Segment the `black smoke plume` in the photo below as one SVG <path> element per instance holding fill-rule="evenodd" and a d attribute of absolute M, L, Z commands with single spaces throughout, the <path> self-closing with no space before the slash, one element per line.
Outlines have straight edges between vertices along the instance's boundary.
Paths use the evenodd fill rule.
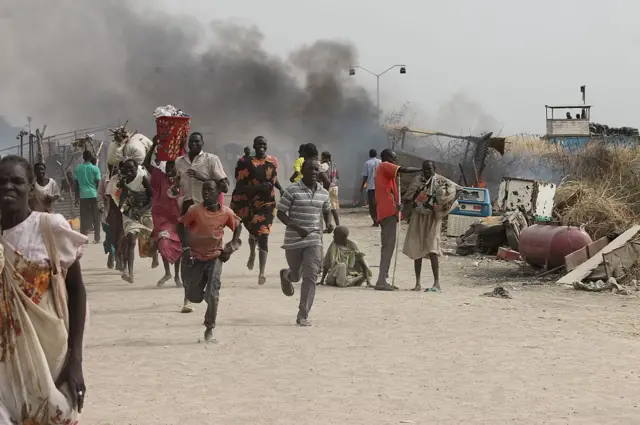
<path fill-rule="evenodd" d="M 343 169 L 354 165 L 344 162 L 358 155 L 365 159 L 377 130 L 374 105 L 365 90 L 348 79 L 348 68 L 357 62 L 356 48 L 347 42 L 323 40 L 301 47 L 284 59 L 269 53 L 263 47 L 263 36 L 258 28 L 220 21 L 205 26 L 193 18 L 166 14 L 153 9 L 143 10 L 138 2 L 119 0 L 89 2 L 78 0 L 5 0 L 0 8 L 0 43 L 3 59 L 0 63 L 0 113 L 15 123 L 22 123 L 28 114 L 41 125 L 47 123 L 52 131 L 112 124 L 129 120 L 130 125 L 146 134 L 154 134 L 153 110 L 158 106 L 172 104 L 192 115 L 192 129 L 213 134 L 206 136 L 208 148 L 215 151 L 230 142 L 244 145 L 260 134 L 267 137 L 272 147 L 295 154 L 297 145 L 304 142 L 313 142 L 334 152 L 334 158 L 343 156 Z"/>

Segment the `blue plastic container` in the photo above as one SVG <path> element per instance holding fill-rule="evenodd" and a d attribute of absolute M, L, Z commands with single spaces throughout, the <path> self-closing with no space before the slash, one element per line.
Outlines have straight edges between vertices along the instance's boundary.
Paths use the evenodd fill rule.
<path fill-rule="evenodd" d="M 481 188 L 463 187 L 462 193 L 458 199 L 458 207 L 449 214 L 477 217 L 488 217 L 492 215 L 492 210 L 488 188 Z"/>

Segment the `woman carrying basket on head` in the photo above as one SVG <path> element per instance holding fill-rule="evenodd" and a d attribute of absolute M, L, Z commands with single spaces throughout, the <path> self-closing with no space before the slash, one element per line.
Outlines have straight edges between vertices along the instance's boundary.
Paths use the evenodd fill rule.
<path fill-rule="evenodd" d="M 151 161 L 158 144 L 158 136 L 153 138 L 153 148 L 148 152 L 143 165 L 150 172 L 150 180 L 153 193 L 153 199 L 151 211 L 153 224 L 153 238 L 163 261 L 165 275 L 158 281 L 157 286 L 161 287 L 172 278 L 170 264 L 174 265 L 174 281 L 177 287 L 182 287 L 182 282 L 180 278 L 180 258 L 182 254 L 182 245 L 177 230 L 177 226 L 180 215 L 180 208 L 178 200 L 180 193 L 178 178 L 175 166 L 175 161 L 171 160 L 155 165 Z"/>

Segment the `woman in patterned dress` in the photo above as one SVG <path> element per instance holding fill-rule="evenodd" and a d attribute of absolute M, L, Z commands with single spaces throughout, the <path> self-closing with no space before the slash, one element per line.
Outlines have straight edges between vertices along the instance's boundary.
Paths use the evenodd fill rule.
<path fill-rule="evenodd" d="M 256 155 L 249 157 L 243 157 L 239 159 L 235 170 L 236 186 L 232 195 L 231 207 L 236 215 L 241 218 L 242 222 L 249 233 L 249 241 L 250 253 L 247 265 L 248 269 L 253 271 L 255 260 L 255 247 L 258 246 L 259 268 L 258 285 L 266 284 L 265 271 L 268 253 L 268 240 L 273 222 L 276 203 L 275 196 L 275 188 L 282 190 L 277 179 L 277 158 L 267 154 L 267 141 L 265 137 L 259 136 L 254 139 L 253 146 Z"/>
<path fill-rule="evenodd" d="M 137 242 L 139 246 L 139 254 L 141 258 L 152 257 L 152 269 L 158 266 L 156 243 L 150 238 L 153 231 L 153 224 L 151 212 L 153 191 L 148 174 L 134 159 L 126 159 L 124 163 L 121 185 L 123 190 L 121 195 L 119 208 L 123 213 L 123 229 L 125 237 L 126 262 L 125 269 L 122 275 L 122 279 L 130 283 L 134 283 L 134 270 L 135 248 Z"/>
<path fill-rule="evenodd" d="M 16 156 L 0 158 L 0 253 L 0 325 L 2 329 L 0 336 L 0 424 L 78 424 L 86 390 L 82 370 L 82 348 L 87 307 L 85 290 L 79 262 L 87 237 L 75 232 L 62 215 L 31 211 L 29 207 L 29 192 L 34 180 L 34 170 L 24 158 Z"/>

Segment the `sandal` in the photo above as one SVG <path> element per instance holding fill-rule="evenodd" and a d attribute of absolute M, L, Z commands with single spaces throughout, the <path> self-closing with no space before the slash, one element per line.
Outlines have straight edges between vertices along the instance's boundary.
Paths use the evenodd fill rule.
<path fill-rule="evenodd" d="M 295 291 L 295 289 L 292 283 L 288 280 L 286 276 L 288 272 L 288 269 L 281 269 L 280 272 L 280 279 L 282 292 L 287 296 L 290 297 L 294 295 Z"/>

